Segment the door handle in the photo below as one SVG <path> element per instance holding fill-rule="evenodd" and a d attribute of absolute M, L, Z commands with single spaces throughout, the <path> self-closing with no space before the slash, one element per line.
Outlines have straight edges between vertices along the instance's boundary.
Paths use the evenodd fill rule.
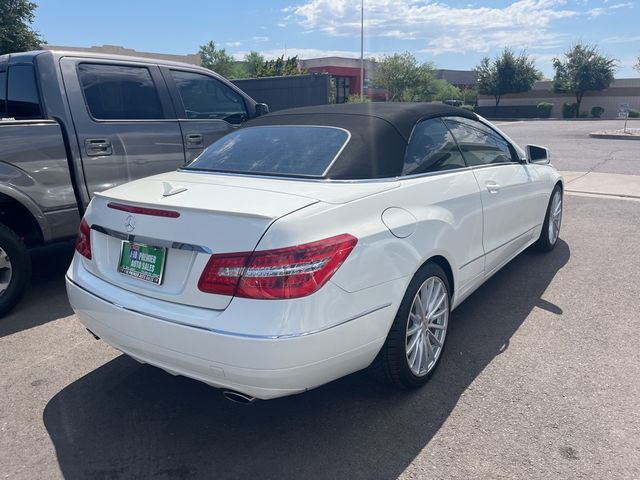
<path fill-rule="evenodd" d="M 202 148 L 203 146 L 203 135 L 201 134 L 189 134 L 185 136 L 186 140 L 186 148 L 196 149 L 197 148 Z"/>
<path fill-rule="evenodd" d="M 111 142 L 107 139 L 85 139 L 85 151 L 88 156 L 105 156 L 112 155 L 113 151 Z"/>
<path fill-rule="evenodd" d="M 485 183 L 486 188 L 489 193 L 494 194 L 498 193 L 500 189 L 500 185 L 495 182 L 491 181 L 489 181 Z"/>

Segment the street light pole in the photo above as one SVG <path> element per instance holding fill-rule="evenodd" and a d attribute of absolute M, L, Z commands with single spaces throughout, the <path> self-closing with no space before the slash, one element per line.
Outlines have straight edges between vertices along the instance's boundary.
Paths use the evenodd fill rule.
<path fill-rule="evenodd" d="M 360 98 L 362 102 L 364 98 L 364 0 L 361 0 L 361 44 L 360 67 Z"/>

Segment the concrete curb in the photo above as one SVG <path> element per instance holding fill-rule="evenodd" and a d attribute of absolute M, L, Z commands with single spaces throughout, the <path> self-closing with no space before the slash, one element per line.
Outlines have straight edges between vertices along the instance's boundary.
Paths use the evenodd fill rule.
<path fill-rule="evenodd" d="M 640 135 L 610 134 L 589 133 L 589 137 L 593 138 L 608 139 L 631 140 L 640 140 Z"/>
<path fill-rule="evenodd" d="M 576 193 L 607 197 L 614 197 L 640 199 L 640 176 L 594 172 L 559 172 L 563 175 L 565 182 L 565 191 L 568 193 Z"/>

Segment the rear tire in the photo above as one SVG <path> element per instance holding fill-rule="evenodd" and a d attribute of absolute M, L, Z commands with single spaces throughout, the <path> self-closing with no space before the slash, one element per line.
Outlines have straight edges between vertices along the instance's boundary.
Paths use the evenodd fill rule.
<path fill-rule="evenodd" d="M 15 233 L 5 226 L 0 224 L 0 317 L 6 315 L 18 302 L 26 290 L 28 284 L 31 276 L 31 261 L 29 253 L 21 239 Z"/>
<path fill-rule="evenodd" d="M 534 245 L 536 249 L 542 252 L 549 252 L 554 249 L 559 237 L 562 217 L 563 201 L 562 188 L 558 185 L 556 185 L 550 197 L 540 236 Z"/>
<path fill-rule="evenodd" d="M 429 262 L 419 269 L 410 283 L 383 346 L 370 367 L 370 371 L 374 377 L 400 389 L 413 389 L 424 385 L 432 375 L 440 361 L 446 340 L 446 336 L 450 314 L 450 288 L 448 279 L 442 268 L 437 264 Z"/>

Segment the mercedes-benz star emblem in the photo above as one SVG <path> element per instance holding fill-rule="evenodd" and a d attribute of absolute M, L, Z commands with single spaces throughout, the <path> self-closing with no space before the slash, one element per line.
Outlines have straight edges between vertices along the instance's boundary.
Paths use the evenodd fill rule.
<path fill-rule="evenodd" d="M 128 232 L 132 232 L 135 228 L 135 218 L 131 215 L 130 215 L 125 218 L 124 224 L 127 231 Z"/>

